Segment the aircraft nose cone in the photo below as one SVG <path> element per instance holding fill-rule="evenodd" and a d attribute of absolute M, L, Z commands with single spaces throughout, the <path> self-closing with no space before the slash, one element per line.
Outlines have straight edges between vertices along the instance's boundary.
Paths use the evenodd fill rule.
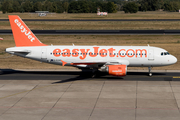
<path fill-rule="evenodd" d="M 177 62 L 177 58 L 173 56 L 172 57 L 171 61 L 173 64 Z"/>

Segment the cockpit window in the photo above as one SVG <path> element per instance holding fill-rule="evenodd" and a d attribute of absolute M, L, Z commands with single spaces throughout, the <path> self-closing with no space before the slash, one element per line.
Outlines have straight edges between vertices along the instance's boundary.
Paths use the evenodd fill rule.
<path fill-rule="evenodd" d="M 171 55 L 168 53 L 168 52 L 161 52 L 161 56 Z"/>

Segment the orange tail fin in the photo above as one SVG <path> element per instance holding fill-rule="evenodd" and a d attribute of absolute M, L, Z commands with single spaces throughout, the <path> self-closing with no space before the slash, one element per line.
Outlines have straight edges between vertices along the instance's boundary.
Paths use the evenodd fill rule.
<path fill-rule="evenodd" d="M 9 15 L 9 17 L 8 15 L 11 26 L 15 42 L 15 43 L 17 47 L 30 46 L 48 46 L 44 44 L 39 41 L 38 39 L 26 25 L 21 19 L 19 16 L 15 15 Z"/>

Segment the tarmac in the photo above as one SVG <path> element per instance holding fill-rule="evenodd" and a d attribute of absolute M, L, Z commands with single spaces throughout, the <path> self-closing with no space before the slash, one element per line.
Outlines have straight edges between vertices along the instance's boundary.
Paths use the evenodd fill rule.
<path fill-rule="evenodd" d="M 66 72 L 55 70 L 51 71 L 47 70 L 1 70 L 0 81 L 0 120 L 75 120 L 180 120 L 180 72 L 174 71 L 158 71 L 154 72 L 152 77 L 148 77 L 148 73 L 141 71 L 130 71 L 126 77 L 116 77 L 105 74 L 101 74 L 100 76 L 93 78 L 87 76 L 91 73 L 82 73 L 79 71 L 64 71 Z"/>

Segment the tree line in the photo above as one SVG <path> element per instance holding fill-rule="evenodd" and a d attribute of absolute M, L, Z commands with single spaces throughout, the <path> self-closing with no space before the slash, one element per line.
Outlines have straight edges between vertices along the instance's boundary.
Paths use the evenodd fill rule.
<path fill-rule="evenodd" d="M 178 11 L 180 8 L 180 0 L 127 0 L 129 1 L 123 0 L 0 0 L 0 9 L 3 13 L 22 12 L 29 12 L 42 11 L 46 11 L 60 13 L 66 12 L 69 13 L 95 13 L 97 12 L 97 8 L 100 8 L 100 11 L 111 13 L 114 13 L 121 10 L 125 11 L 125 13 L 135 13 L 138 11 L 153 11 L 161 9 L 165 11 Z"/>
<path fill-rule="evenodd" d="M 126 13 L 130 12 L 131 13 L 136 13 L 138 11 L 152 11 L 161 10 L 159 9 L 166 11 L 174 12 L 179 11 L 180 7 L 180 0 L 140 0 L 136 1 L 132 1 L 124 2 L 124 4 L 122 10 L 126 11 L 124 12 Z"/>
<path fill-rule="evenodd" d="M 63 3 L 59 1 L 53 1 L 45 0 L 47 1 L 37 0 L 30 0 L 32 1 L 28 0 L 5 0 L 1 2 L 1 9 L 3 13 L 22 12 L 20 13 L 25 12 L 30 12 L 41 11 L 45 11 L 61 13 L 65 11 L 67 12 L 68 10 L 69 3 L 67 2 L 63 2 Z"/>
<path fill-rule="evenodd" d="M 60 0 L 22 0 L 1 0 L 0 3 L 0 11 L 1 9 L 3 13 L 22 12 L 29 12 L 42 11 L 46 11 L 60 13 L 66 12 L 69 13 L 95 13 L 97 12 L 97 8 L 100 8 L 100 10 L 106 12 L 110 13 L 114 13 L 117 12 L 116 8 L 116 4 L 113 3 L 115 2 L 101 2 L 97 0 L 98 1 L 84 0 L 75 1 L 73 0 Z"/>

